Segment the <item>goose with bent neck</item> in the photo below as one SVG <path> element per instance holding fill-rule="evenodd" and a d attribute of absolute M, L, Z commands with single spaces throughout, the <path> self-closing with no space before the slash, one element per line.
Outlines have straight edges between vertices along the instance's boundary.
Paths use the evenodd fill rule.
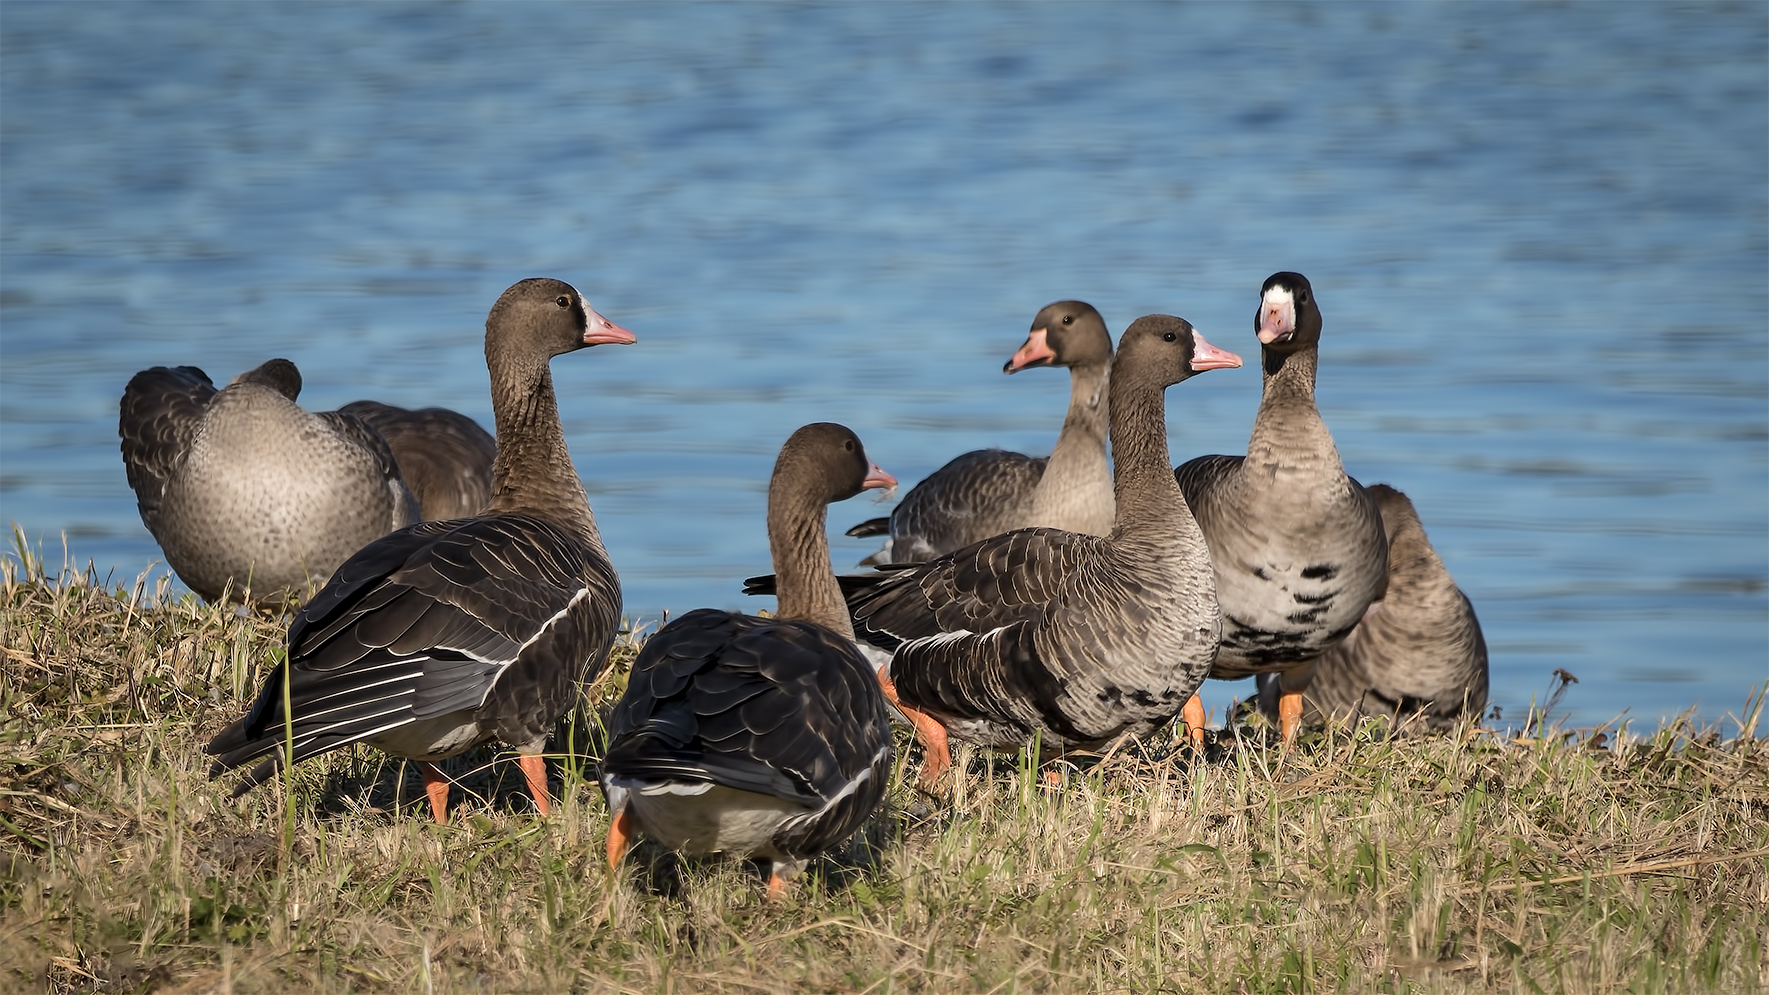
<path fill-rule="evenodd" d="M 1246 456 L 1200 456 L 1175 469 L 1174 475 L 1208 543 L 1223 615 L 1222 644 L 1209 676 L 1232 680 L 1265 672 L 1295 671 L 1298 684 L 1312 661 L 1345 637 L 1385 588 L 1387 547 L 1377 504 L 1359 483 L 1345 473 L 1338 451 L 1315 403 L 1315 386 L 1322 318 L 1310 283 L 1298 273 L 1278 272 L 1265 281 L 1255 319 L 1256 333 L 1262 347 L 1263 393 Z M 1292 738 L 1302 709 L 1299 686 L 1279 697 L 1280 726 L 1286 743 Z M 1196 695 L 1184 711 L 1194 742 L 1202 741 L 1205 713 Z"/>
<path fill-rule="evenodd" d="M 1027 339 L 1002 368 L 1008 375 L 1040 366 L 1066 366 L 1070 369 L 1071 397 L 1060 433 L 1049 458 L 996 449 L 976 450 L 954 458 L 909 490 L 889 517 L 864 522 L 847 531 L 852 536 L 890 534 L 883 548 L 861 561 L 861 565 L 921 562 L 1015 528 L 1042 526 L 1104 536 L 1113 523 L 1112 475 L 1106 449 L 1109 417 L 1108 386 L 1113 353 L 1111 336 L 1100 313 L 1086 302 L 1067 300 L 1046 305 L 1035 317 Z"/>
<path fill-rule="evenodd" d="M 829 562 L 825 506 L 870 488 L 894 486 L 896 480 L 868 460 L 858 438 L 844 426 L 818 422 L 795 431 L 782 448 L 768 489 L 768 535 L 778 581 L 778 610 L 772 619 L 704 608 L 681 616 L 646 642 L 633 666 L 626 691 L 611 717 L 601 781 L 611 814 L 606 856 L 613 869 L 639 829 L 677 852 L 766 858 L 772 862 L 768 894 L 778 896 L 808 858 L 849 837 L 882 800 L 891 764 L 893 738 L 881 689 L 854 642 L 848 615 Z"/>
<path fill-rule="evenodd" d="M 222 731 L 204 749 L 216 757 L 211 776 L 259 760 L 234 791 L 237 796 L 269 777 L 284 760 L 285 742 L 295 763 L 360 741 L 419 763 L 435 821 L 446 822 L 449 781 L 434 763 L 493 739 L 515 746 L 534 805 L 544 815 L 550 808 L 542 750 L 555 723 L 574 700 L 578 684 L 602 669 L 619 623 L 621 589 L 564 441 L 550 369 L 551 358 L 594 345 L 633 343 L 633 334 L 601 317 L 568 283 L 531 278 L 506 289 L 487 316 L 485 347 L 499 442 L 492 499 L 481 515 L 417 524 L 370 543 L 344 563 L 289 627 L 287 661 L 270 673 L 248 714 Z"/>
<path fill-rule="evenodd" d="M 1110 385 L 1115 505 L 1115 525 L 1105 537 L 1047 528 L 1026 528 L 999 535 L 921 565 L 872 577 L 848 577 L 848 602 L 858 638 L 891 654 L 880 681 L 914 726 L 928 756 L 921 777 L 930 785 L 949 763 L 948 735 L 997 749 L 1016 749 L 1038 736 L 1047 752 L 1098 747 L 1121 735 L 1144 736 L 1171 720 L 1202 680 L 1215 656 L 1219 618 L 1213 578 L 1203 536 L 1188 514 L 1171 513 L 1184 504 L 1168 463 L 1164 391 L 1200 371 L 1240 366 L 1240 358 L 1211 345 L 1181 318 L 1155 314 L 1140 318 L 1123 334 Z"/>

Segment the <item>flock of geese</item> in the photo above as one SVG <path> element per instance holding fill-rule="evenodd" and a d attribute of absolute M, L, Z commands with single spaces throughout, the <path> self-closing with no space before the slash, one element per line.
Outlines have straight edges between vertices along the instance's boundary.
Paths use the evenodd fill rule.
<path fill-rule="evenodd" d="M 686 854 L 719 853 L 770 860 L 772 895 L 810 858 L 849 837 L 882 800 L 893 758 L 892 718 L 908 720 L 923 751 L 922 786 L 936 788 L 956 739 L 998 749 L 1095 750 L 1182 719 L 1195 745 L 1205 737 L 1202 681 L 1259 675 L 1260 703 L 1289 742 L 1302 722 L 1382 716 L 1404 731 L 1440 731 L 1484 709 L 1488 660 L 1479 625 L 1401 491 L 1349 478 L 1313 399 L 1322 316 L 1306 278 L 1284 271 L 1264 282 L 1255 319 L 1265 386 L 1246 456 L 1200 456 L 1174 468 L 1167 446 L 1165 390 L 1199 373 L 1243 364 L 1177 316 L 1142 316 L 1114 343 L 1091 305 L 1067 300 L 1044 307 L 1004 370 L 1067 366 L 1072 400 L 1049 458 L 986 449 L 961 455 L 905 494 L 892 513 L 848 532 L 887 537 L 865 572 L 838 576 L 831 567 L 826 506 L 895 483 L 844 425 L 809 423 L 784 442 L 768 488 L 767 523 L 774 574 L 748 580 L 745 591 L 778 596 L 772 617 L 701 608 L 676 619 L 645 641 L 612 717 L 599 779 L 612 816 L 606 851 L 613 868 L 639 835 Z M 492 740 L 514 747 L 537 810 L 550 811 L 543 747 L 583 684 L 601 674 L 621 621 L 621 587 L 564 440 L 549 363 L 556 355 L 636 340 L 560 280 L 529 278 L 503 292 L 485 321 L 495 437 L 459 413 L 359 401 L 331 413 L 302 410 L 297 367 L 276 358 L 219 388 L 197 367 L 154 367 L 131 378 L 120 404 L 121 451 L 142 518 L 180 578 L 199 596 L 293 610 L 286 651 L 248 711 L 207 743 L 214 774 L 249 766 L 236 797 L 291 763 L 360 742 L 419 764 L 434 818 L 446 822 L 450 782 L 435 763 Z"/>

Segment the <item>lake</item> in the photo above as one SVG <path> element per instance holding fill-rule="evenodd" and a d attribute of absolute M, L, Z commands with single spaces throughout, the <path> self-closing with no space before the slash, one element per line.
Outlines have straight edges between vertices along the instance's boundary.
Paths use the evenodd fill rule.
<path fill-rule="evenodd" d="M 1478 610 L 1492 652 L 1493 701 L 1512 722 L 1566 670 L 1579 677 L 1555 713 L 1577 723 L 1739 714 L 1769 668 L 1769 6 L 1653 4 L 119 4 L 7 3 L 0 7 L 0 513 L 55 565 L 64 555 L 122 583 L 163 564 L 137 514 L 116 447 L 117 401 L 129 376 L 148 365 L 198 365 L 220 381 L 275 355 L 295 360 L 314 411 L 369 397 L 407 406 L 449 405 L 491 424 L 481 340 L 486 309 L 516 279 L 544 274 L 569 281 L 640 341 L 555 362 L 566 433 L 636 619 L 703 606 L 768 608 L 738 594 L 741 578 L 767 571 L 764 490 L 777 446 L 800 423 L 840 420 L 907 486 L 961 451 L 988 446 L 1048 453 L 1068 394 L 1060 372 L 999 373 L 1042 304 L 1069 297 L 1096 304 L 1115 333 L 1146 312 L 1182 314 L 1217 344 L 1257 359 L 1251 319 L 1263 278 L 1286 268 L 1311 278 L 1325 316 L 1318 401 L 1352 475 L 1407 491 L 1443 558 Z M 1167 393 L 1172 458 L 1244 451 L 1261 384 L 1255 363 L 1191 380 Z M 830 509 L 838 566 L 875 548 L 840 531 L 886 508 L 866 495 Z M 1252 683 L 1207 683 L 1213 720 Z"/>

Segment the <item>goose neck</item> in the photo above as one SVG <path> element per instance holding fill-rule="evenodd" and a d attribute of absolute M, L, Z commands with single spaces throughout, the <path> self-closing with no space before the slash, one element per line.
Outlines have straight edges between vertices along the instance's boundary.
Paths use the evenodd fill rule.
<path fill-rule="evenodd" d="M 847 607 L 830 563 L 830 553 L 826 530 L 827 507 L 785 482 L 777 480 L 771 485 L 768 504 L 768 532 L 772 561 L 776 576 L 777 616 L 820 624 L 849 640 L 855 639 Z"/>

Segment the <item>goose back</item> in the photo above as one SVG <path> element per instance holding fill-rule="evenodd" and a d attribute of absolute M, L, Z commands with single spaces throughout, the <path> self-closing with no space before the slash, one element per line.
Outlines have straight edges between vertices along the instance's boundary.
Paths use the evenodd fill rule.
<path fill-rule="evenodd" d="M 1404 493 L 1381 483 L 1368 489 L 1380 508 L 1389 546 L 1388 580 L 1384 599 L 1372 604 L 1350 635 L 1319 658 L 1304 688 L 1305 721 L 1355 721 L 1364 717 L 1386 717 L 1396 729 L 1412 732 L 1444 732 L 1466 717 L 1479 718 L 1488 697 L 1488 659 L 1483 634 L 1472 605 L 1456 584 L 1429 541 L 1413 503 Z M 1287 674 L 1261 674 L 1259 679 L 1261 709 L 1273 714 Z"/>
<path fill-rule="evenodd" d="M 340 411 L 356 416 L 384 437 L 398 464 L 400 475 L 419 501 L 423 520 L 442 520 L 476 515 L 490 500 L 497 443 L 488 432 L 469 416 L 446 408 L 430 407 L 415 410 L 363 399 L 343 406 Z"/>
<path fill-rule="evenodd" d="M 123 461 L 142 519 L 182 581 L 206 600 L 231 599 L 275 606 L 299 599 L 325 582 L 340 563 L 371 540 L 418 520 L 418 507 L 385 440 L 359 418 L 342 411 L 310 413 L 296 403 L 302 382 L 294 363 L 277 358 L 239 376 L 219 391 L 198 367 L 156 367 L 137 373 L 127 384 L 118 412 Z"/>
<path fill-rule="evenodd" d="M 593 345 L 633 342 L 633 335 L 598 315 L 568 283 L 532 278 L 507 289 L 487 318 L 486 352 L 500 434 L 513 443 L 500 448 L 492 506 L 472 518 L 420 523 L 371 543 L 346 562 L 289 626 L 287 661 L 268 677 L 250 711 L 215 737 L 205 749 L 216 757 L 212 775 L 259 760 L 235 791 L 240 794 L 272 774 L 281 760 L 285 674 L 297 761 L 355 742 L 366 742 L 398 756 L 430 763 L 495 738 L 521 751 L 535 803 L 545 814 L 549 801 L 538 753 L 580 683 L 602 669 L 619 622 L 620 587 L 564 444 L 548 364 L 551 357 Z M 431 802 L 438 821 L 445 820 L 446 786 Z M 426 779 L 434 789 L 439 774 L 426 765 Z"/>
<path fill-rule="evenodd" d="M 1043 526 L 1098 535 L 1109 533 L 1113 521 L 1112 480 L 1107 451 L 1109 408 L 1107 387 L 1112 360 L 1112 341 L 1103 318 L 1089 303 L 1069 300 L 1049 304 L 1036 315 L 1026 341 L 1004 365 L 1006 374 L 1041 366 L 1066 366 L 1070 369 L 1071 396 L 1061 432 L 1049 457 L 1035 457 L 1000 449 L 975 450 L 956 457 L 909 490 L 889 518 L 863 523 L 848 532 L 852 535 L 890 534 L 884 547 L 861 565 L 921 562 L 1015 528 Z"/>

